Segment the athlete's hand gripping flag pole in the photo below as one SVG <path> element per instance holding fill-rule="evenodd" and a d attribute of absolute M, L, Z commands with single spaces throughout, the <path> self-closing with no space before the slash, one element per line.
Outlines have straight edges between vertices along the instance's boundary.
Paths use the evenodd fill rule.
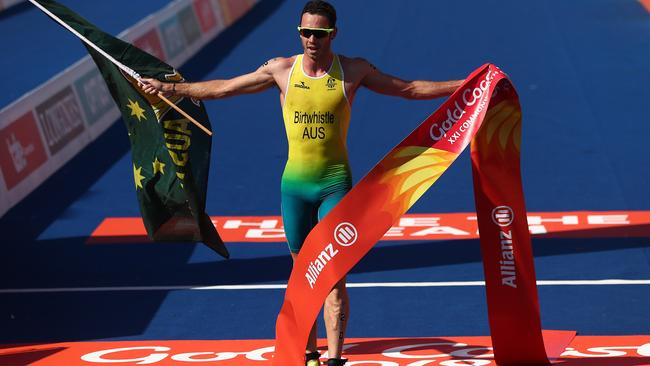
<path fill-rule="evenodd" d="M 100 48 L 54 14 L 45 7 L 35 0 L 28 0 L 34 5 L 81 40 L 90 47 L 103 56 L 131 77 L 138 82 L 140 82 L 142 78 L 137 72 L 120 62 Z M 204 132 L 210 136 L 212 136 L 212 132 L 164 96 L 162 92 L 158 92 L 157 96 L 174 109 L 194 124 Z"/>
<path fill-rule="evenodd" d="M 81 39 L 93 59 L 121 113 L 128 131 L 133 161 L 133 176 L 144 224 L 150 238 L 156 241 L 201 241 L 219 254 L 227 258 L 229 253 L 205 210 L 212 141 L 208 116 L 201 101 L 172 95 L 168 98 L 161 94 L 155 95 L 146 94 L 138 85 L 141 74 L 170 82 L 182 82 L 183 78 L 175 69 L 153 56 L 102 31 L 69 9 L 53 0 L 29 0 L 36 6 L 58 23 Z M 204 122 L 204 126 L 191 117 L 190 113 Z"/>
<path fill-rule="evenodd" d="M 573 331 L 542 331 L 531 244 L 521 183 L 519 154 L 521 127 L 521 113 L 517 94 L 505 74 L 494 65 L 486 64 L 473 72 L 462 85 L 447 101 L 379 162 L 330 212 L 309 234 L 294 264 L 276 326 L 276 345 L 273 366 L 298 366 L 304 364 L 304 352 L 310 330 L 325 299 L 333 287 L 375 244 L 385 233 L 427 190 L 447 169 L 471 142 L 471 151 L 475 196 L 485 277 L 490 327 L 496 362 L 500 365 L 547 365 L 550 358 L 559 356 L 575 335 Z"/>

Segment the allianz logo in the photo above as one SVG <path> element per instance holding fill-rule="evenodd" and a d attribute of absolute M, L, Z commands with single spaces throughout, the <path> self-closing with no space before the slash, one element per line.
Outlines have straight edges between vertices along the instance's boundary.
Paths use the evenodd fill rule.
<path fill-rule="evenodd" d="M 305 277 L 311 289 L 313 289 L 320 275 L 333 258 L 340 253 L 340 249 L 334 247 L 334 243 L 330 242 L 323 249 L 312 261 L 310 261 L 306 272 Z M 333 232 L 334 241 L 340 246 L 344 247 L 348 247 L 354 244 L 358 238 L 358 232 L 355 226 L 348 222 L 344 222 L 337 225 Z"/>
<path fill-rule="evenodd" d="M 516 245 L 511 227 L 515 218 L 514 210 L 509 206 L 505 205 L 496 206 L 492 211 L 491 216 L 493 223 L 499 227 L 499 238 L 501 254 L 499 262 L 499 267 L 501 278 L 501 282 L 503 286 L 507 286 L 517 289 L 517 274 L 515 250 Z"/>

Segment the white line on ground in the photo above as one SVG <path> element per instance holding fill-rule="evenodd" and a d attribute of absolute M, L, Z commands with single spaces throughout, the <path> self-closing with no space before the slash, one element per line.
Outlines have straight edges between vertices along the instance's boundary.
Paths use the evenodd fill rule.
<path fill-rule="evenodd" d="M 124 286 L 92 287 L 35 288 L 11 289 L 0 289 L 0 294 L 41 293 L 91 292 L 113 292 L 136 291 L 151 291 L 208 290 L 269 290 L 284 289 L 288 286 L 285 284 L 258 284 L 256 285 L 223 285 L 201 286 Z M 452 282 L 389 282 L 367 283 L 348 283 L 347 288 L 395 288 L 418 287 L 460 287 L 483 286 L 485 285 L 484 281 L 454 281 Z M 600 280 L 543 280 L 537 281 L 537 286 L 576 286 L 629 285 L 650 285 L 650 280 L 608 279 Z"/>

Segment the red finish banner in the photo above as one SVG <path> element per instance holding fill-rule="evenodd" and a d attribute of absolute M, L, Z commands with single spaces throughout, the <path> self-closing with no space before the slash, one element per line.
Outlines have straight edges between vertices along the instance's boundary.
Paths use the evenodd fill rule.
<path fill-rule="evenodd" d="M 335 284 L 374 246 L 391 227 L 433 184 L 471 142 L 475 197 L 486 283 L 489 321 L 496 362 L 500 365 L 549 364 L 542 334 L 531 245 L 520 175 L 519 154 L 521 127 L 521 112 L 517 95 L 506 75 L 494 65 L 486 64 L 473 72 L 459 89 L 437 110 L 380 161 L 309 234 L 295 262 L 288 284 L 283 305 L 276 323 L 276 352 L 272 363 L 277 366 L 301 365 L 309 332 L 326 297 Z"/>

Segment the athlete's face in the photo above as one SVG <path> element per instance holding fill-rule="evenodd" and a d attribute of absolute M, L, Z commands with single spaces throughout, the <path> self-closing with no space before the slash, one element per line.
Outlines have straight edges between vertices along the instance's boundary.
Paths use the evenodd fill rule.
<path fill-rule="evenodd" d="M 321 38 L 317 38 L 316 35 L 312 34 L 308 38 L 302 35 L 300 36 L 305 55 L 310 58 L 315 60 L 330 53 L 332 40 L 336 37 L 336 30 Z M 314 14 L 306 13 L 302 15 L 300 26 L 310 28 L 330 28 L 329 20 L 325 16 Z"/>

